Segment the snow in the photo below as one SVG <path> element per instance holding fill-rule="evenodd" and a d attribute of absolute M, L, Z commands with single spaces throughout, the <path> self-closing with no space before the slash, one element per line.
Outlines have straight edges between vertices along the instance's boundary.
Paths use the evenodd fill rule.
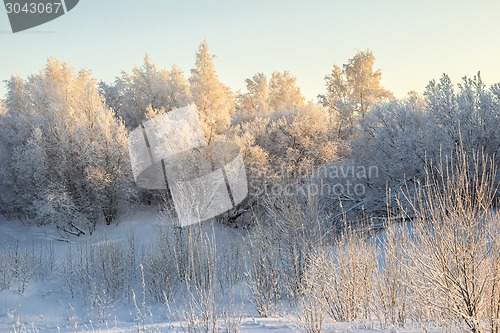
<path fill-rule="evenodd" d="M 6 290 L 0 291 L 0 332 L 137 332 L 137 326 L 134 322 L 135 309 L 133 303 L 115 302 L 110 309 L 105 322 L 99 323 L 92 310 L 87 307 L 81 299 L 71 297 L 68 292 L 63 292 L 62 277 L 56 277 L 49 280 L 30 281 L 22 294 L 17 291 L 17 283 Z M 169 223 L 165 219 L 161 219 L 159 215 L 148 210 L 139 210 L 121 217 L 120 223 L 109 226 L 99 225 L 93 234 L 79 237 L 64 235 L 52 226 L 39 226 L 24 224 L 20 221 L 8 221 L 4 218 L 0 218 L 0 250 L 4 252 L 4 248 L 15 243 L 21 249 L 25 247 L 37 249 L 41 247 L 52 247 L 58 264 L 65 256 L 70 246 L 81 244 L 95 244 L 127 242 L 132 234 L 139 249 L 155 242 L 163 223 Z M 183 323 L 168 318 L 166 306 L 162 304 L 147 304 L 146 332 L 163 332 L 176 331 L 175 327 L 182 327 Z M 287 332 L 291 329 L 280 319 L 254 318 L 243 318 L 241 324 L 242 332 L 260 332 L 271 329 L 276 333 Z M 215 227 L 217 239 L 222 239 L 232 231 L 220 227 Z M 251 303 L 245 305 L 251 308 Z"/>
<path fill-rule="evenodd" d="M 50 279 L 31 280 L 22 294 L 17 291 L 18 283 L 0 292 L 0 332 L 101 332 L 105 333 L 118 332 L 187 332 L 185 322 L 179 320 L 174 314 L 181 310 L 175 308 L 177 300 L 172 301 L 169 308 L 163 303 L 147 302 L 143 325 L 136 322 L 136 309 L 133 302 L 117 301 L 107 309 L 106 320 L 99 322 L 95 309 L 90 308 L 80 297 L 71 298 L 70 294 L 64 290 L 62 277 L 58 275 Z M 69 248 L 81 244 L 126 243 L 132 234 L 139 249 L 154 244 L 161 229 L 170 221 L 146 209 L 121 216 L 120 223 L 109 226 L 99 225 L 93 234 L 79 237 L 63 235 L 51 226 L 40 226 L 26 225 L 18 221 L 0 220 L 0 250 L 15 242 L 20 248 L 33 245 L 36 250 L 42 247 L 53 247 L 57 265 L 65 258 Z M 247 296 L 247 286 L 239 284 L 233 288 L 233 302 L 240 305 L 233 308 L 236 319 L 240 318 L 240 332 L 251 333 L 267 332 L 280 333 L 300 331 L 297 317 L 294 313 L 294 308 L 285 304 L 281 305 L 278 317 L 264 318 L 259 317 Z M 379 325 L 357 325 L 346 323 L 336 323 L 326 322 L 324 332 L 340 333 L 394 331 L 388 328 L 381 329 Z M 214 225 L 215 234 L 218 247 L 235 240 L 236 234 L 233 228 Z M 218 323 L 221 333 L 224 325 L 224 317 Z M 217 304 L 219 308 L 232 307 L 232 304 Z M 419 330 L 410 329 L 405 331 L 410 332 Z M 138 301 L 142 297 L 138 291 Z M 210 224 L 204 228 L 212 228 Z"/>

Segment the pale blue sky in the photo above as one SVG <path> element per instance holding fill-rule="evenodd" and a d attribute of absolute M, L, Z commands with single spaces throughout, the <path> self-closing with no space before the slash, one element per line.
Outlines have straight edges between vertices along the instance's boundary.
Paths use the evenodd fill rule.
<path fill-rule="evenodd" d="M 167 68 L 176 63 L 188 76 L 199 43 L 206 39 L 216 59 L 216 67 L 221 80 L 234 90 L 244 88 L 244 80 L 258 72 L 269 74 L 275 70 L 288 70 L 298 78 L 299 85 L 307 99 L 315 99 L 316 95 L 324 91 L 324 77 L 334 64 L 342 64 L 359 50 L 372 49 L 377 59 L 376 66 L 383 71 L 383 84 L 398 96 L 403 96 L 410 90 L 422 91 L 430 79 L 439 78 L 444 71 L 455 81 L 466 75 L 472 76 L 480 69 L 486 84 L 500 82 L 500 1 L 430 0 L 301 1 L 219 0 L 206 1 L 184 0 L 80 0 L 79 5 L 63 17 L 25 32 L 11 34 L 5 9 L 0 7 L 0 80 L 4 80 L 16 73 L 24 77 L 43 68 L 48 57 L 52 56 L 67 62 L 77 69 L 84 68 L 91 69 L 96 77 L 109 82 L 123 70 L 130 71 L 134 64 L 140 64 L 147 51 L 158 66 Z M 0 88 L 0 98 L 6 91 L 3 84 Z"/>

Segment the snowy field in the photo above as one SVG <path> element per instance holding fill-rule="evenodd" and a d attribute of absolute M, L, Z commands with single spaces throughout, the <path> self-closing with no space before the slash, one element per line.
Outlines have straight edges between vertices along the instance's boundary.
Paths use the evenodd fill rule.
<path fill-rule="evenodd" d="M 168 332 L 185 331 L 185 323 L 174 318 L 170 314 L 175 311 L 160 303 L 148 302 L 143 324 L 136 324 L 136 309 L 133 303 L 127 304 L 120 300 L 106 308 L 105 320 L 99 320 L 96 309 L 85 305 L 84 300 L 72 297 L 64 288 L 63 278 L 56 273 L 51 279 L 30 280 L 21 295 L 19 291 L 22 281 L 15 281 L 9 289 L 0 291 L 0 332 L 136 332 L 140 329 L 146 332 Z M 35 249 L 51 250 L 49 255 L 53 255 L 56 268 L 65 259 L 70 248 L 79 244 L 96 245 L 107 243 L 127 243 L 132 234 L 136 240 L 138 248 L 143 248 L 156 241 L 159 230 L 163 227 L 158 221 L 158 215 L 143 211 L 124 218 L 118 225 L 106 226 L 99 225 L 93 235 L 78 237 L 70 237 L 60 233 L 52 226 L 39 227 L 17 223 L 10 223 L 4 219 L 0 222 L 0 251 L 14 244 L 21 251 Z M 294 326 L 294 318 L 286 315 L 280 318 L 258 318 L 258 316 L 245 316 L 239 314 L 235 320 L 240 322 L 241 332 L 260 332 L 270 330 L 277 333 L 290 332 Z M 251 313 L 252 306 L 243 298 L 239 298 L 241 311 L 245 308 Z M 219 227 L 215 232 L 220 236 L 229 236 L 228 232 Z M 224 324 L 221 319 L 221 330 Z"/>
<path fill-rule="evenodd" d="M 145 248 L 156 242 L 158 233 L 164 228 L 156 215 L 146 211 L 140 211 L 134 214 L 124 217 L 119 225 L 99 226 L 92 236 L 77 237 L 61 234 L 52 226 L 39 227 L 2 220 L 0 224 L 0 245 L 5 258 L 6 249 L 15 247 L 20 254 L 18 260 L 27 260 L 22 251 L 33 251 L 43 253 L 44 264 L 52 263 L 56 272 L 48 277 L 29 278 L 24 287 L 21 277 L 14 279 L 9 288 L 0 292 L 0 332 L 184 332 L 191 331 L 176 305 L 182 303 L 179 299 L 172 299 L 168 304 L 148 300 L 144 306 L 139 299 L 137 305 L 124 299 L 119 299 L 100 308 L 79 295 L 72 297 L 65 284 L 62 265 L 68 257 L 68 253 L 80 245 L 127 244 L 133 234 L 138 249 Z M 269 332 L 280 333 L 302 331 L 301 327 L 293 306 L 282 305 L 278 311 L 279 315 L 268 318 L 259 317 L 247 295 L 248 291 L 246 285 L 237 285 L 231 289 L 233 297 L 226 298 L 225 304 L 216 304 L 224 312 L 233 314 L 219 318 L 217 330 L 221 332 Z M 376 322 L 332 323 L 327 320 L 324 325 L 325 332 L 337 332 L 341 333 L 381 331 L 393 332 L 395 328 L 385 327 Z M 218 246 L 235 238 L 234 229 L 218 227 L 214 227 Z M 416 326 L 402 329 L 407 332 L 424 331 Z M 138 299 L 142 298 L 141 291 L 137 289 Z"/>

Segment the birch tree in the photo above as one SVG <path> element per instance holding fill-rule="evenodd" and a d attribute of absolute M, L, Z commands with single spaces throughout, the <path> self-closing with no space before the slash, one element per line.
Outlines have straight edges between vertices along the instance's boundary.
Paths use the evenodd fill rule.
<path fill-rule="evenodd" d="M 334 114 L 338 121 L 337 130 L 340 137 L 346 138 L 353 134 L 357 119 L 364 121 L 368 115 L 372 107 L 380 101 L 390 99 L 393 97 L 392 93 L 381 85 L 382 74 L 380 70 L 374 70 L 375 56 L 371 50 L 359 52 L 345 64 L 341 67 L 335 64 L 329 74 L 325 76 L 326 86 L 326 94 L 318 96 L 321 104 L 326 107 Z"/>

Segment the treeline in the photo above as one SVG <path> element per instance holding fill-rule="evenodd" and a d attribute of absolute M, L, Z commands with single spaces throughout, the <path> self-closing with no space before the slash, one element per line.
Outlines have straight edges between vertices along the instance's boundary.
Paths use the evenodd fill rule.
<path fill-rule="evenodd" d="M 112 223 L 122 208 L 131 204 L 163 204 L 167 199 L 164 193 L 141 190 L 134 185 L 128 157 L 127 133 L 147 120 L 176 108 L 193 103 L 197 106 L 208 143 L 230 140 L 237 143 L 243 152 L 250 185 L 250 196 L 242 208 L 248 212 L 237 219 L 229 214 L 222 218 L 233 223 L 248 224 L 264 211 L 263 202 L 276 201 L 283 194 L 273 189 L 290 184 L 310 184 L 318 181 L 317 170 L 322 167 L 351 165 L 368 167 L 375 166 L 381 171 L 375 176 L 355 180 L 367 189 L 360 196 L 349 193 L 318 193 L 319 200 L 334 218 L 343 215 L 338 212 L 349 211 L 353 214 L 376 215 L 385 210 L 385 197 L 387 186 L 396 190 L 407 179 L 423 178 L 425 164 L 447 156 L 459 146 L 469 152 L 480 151 L 494 157 L 494 165 L 499 165 L 500 129 L 500 83 L 487 88 L 479 75 L 465 79 L 455 87 L 445 74 L 439 81 L 430 81 L 423 96 L 411 92 L 406 99 L 395 99 L 390 91 L 380 85 L 381 72 L 374 69 L 374 55 L 371 51 L 360 52 L 342 66 L 335 66 L 325 78 L 326 93 L 318 96 L 318 102 L 306 102 L 294 77 L 288 72 L 274 72 L 268 77 L 261 72 L 246 80 L 246 91 L 233 92 L 219 80 L 207 44 L 202 42 L 196 54 L 194 67 L 187 79 L 180 68 L 160 69 L 146 56 L 142 65 L 120 75 L 112 84 L 97 81 L 88 70 L 77 71 L 55 59 L 49 59 L 44 70 L 25 79 L 13 76 L 7 83 L 8 95 L 0 107 L 0 212 L 8 217 L 25 218 L 40 224 L 53 223 L 71 233 L 80 234 L 93 231 L 97 223 Z M 300 198 L 305 192 L 297 191 L 296 195 Z"/>

